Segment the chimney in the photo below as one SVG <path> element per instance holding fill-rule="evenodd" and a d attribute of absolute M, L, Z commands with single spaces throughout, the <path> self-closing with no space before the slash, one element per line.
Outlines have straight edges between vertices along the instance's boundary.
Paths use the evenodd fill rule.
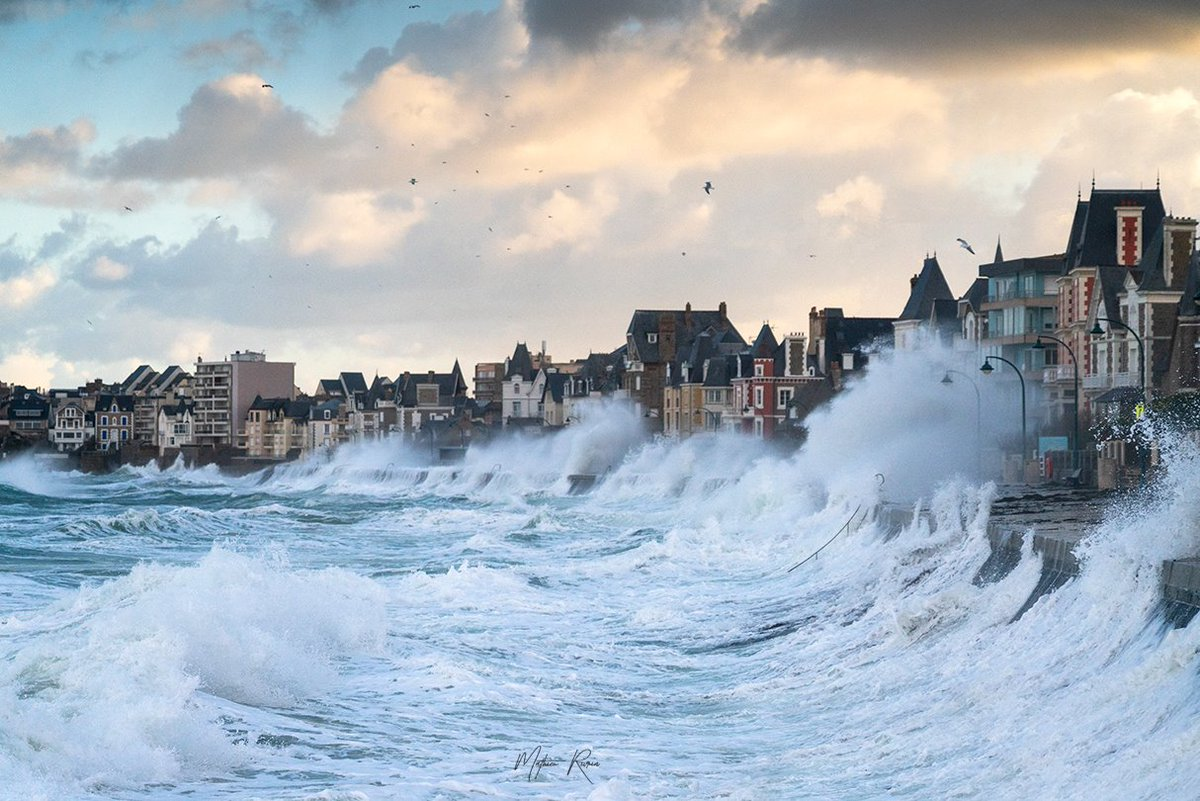
<path fill-rule="evenodd" d="M 1140 259 L 1143 246 L 1143 213 L 1144 207 L 1130 204 L 1116 206 L 1116 258 L 1118 266 L 1135 267 Z"/>
<path fill-rule="evenodd" d="M 428 379 L 428 383 L 436 383 L 435 376 L 435 372 L 431 370 L 427 372 Z"/>
<path fill-rule="evenodd" d="M 1163 222 L 1164 240 L 1162 267 L 1164 282 L 1171 291 L 1182 292 L 1186 283 L 1197 226 L 1197 221 L 1190 218 L 1179 218 L 1169 217 Z"/>
<path fill-rule="evenodd" d="M 910 289 L 915 288 L 916 285 L 919 279 L 919 274 L 914 274 L 910 280 Z"/>
<path fill-rule="evenodd" d="M 726 302 L 721 301 L 718 307 L 720 326 L 722 330 L 727 330 L 729 326 L 727 315 L 727 307 Z"/>
<path fill-rule="evenodd" d="M 692 308 L 690 302 L 685 303 L 684 316 L 684 327 L 690 329 L 692 326 Z"/>

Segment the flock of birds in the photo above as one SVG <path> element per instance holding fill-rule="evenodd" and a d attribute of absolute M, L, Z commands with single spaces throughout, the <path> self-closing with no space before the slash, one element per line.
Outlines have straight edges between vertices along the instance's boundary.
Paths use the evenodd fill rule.
<path fill-rule="evenodd" d="M 956 240 L 959 246 L 974 256 L 975 254 L 973 247 L 964 239 L 960 237 Z M 715 189 L 715 187 L 711 180 L 706 180 L 701 188 L 706 195 L 711 195 Z M 264 90 L 274 90 L 274 85 L 270 83 L 262 83 L 260 87 Z M 417 177 L 410 177 L 407 182 L 414 187 L 418 182 Z M 134 210 L 130 206 L 124 205 L 124 212 L 131 212 Z M 420 4 L 413 4 L 408 6 L 409 9 L 416 9 L 420 8 Z M 816 257 L 816 253 L 811 253 L 807 255 L 811 259 Z M 681 256 L 686 256 L 688 251 L 681 251 Z M 214 219 L 217 220 L 221 219 L 221 215 L 217 215 Z M 484 112 L 484 116 L 490 117 L 489 112 Z M 489 226 L 488 231 L 493 233 L 493 228 Z M 481 254 L 477 254 L 475 258 L 479 258 Z M 511 96 L 506 94 L 504 97 L 508 98 Z M 571 188 L 568 183 L 565 188 Z M 548 218 L 552 218 L 552 215 L 547 215 Z M 543 170 L 538 170 L 539 174 Z M 446 164 L 445 160 L 441 163 Z M 478 169 L 474 172 L 479 173 Z M 507 250 L 511 250 L 510 246 Z M 529 168 L 524 168 L 528 171 Z"/>

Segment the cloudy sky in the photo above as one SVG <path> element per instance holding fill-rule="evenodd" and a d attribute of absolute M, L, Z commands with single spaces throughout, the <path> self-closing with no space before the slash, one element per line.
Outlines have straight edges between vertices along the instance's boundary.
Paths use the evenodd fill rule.
<path fill-rule="evenodd" d="M 0 57 L 5 67 L 0 137 L 0 381 L 72 387 L 93 377 L 119 381 L 138 363 L 188 365 L 243 349 L 265 350 L 272 360 L 295 361 L 301 388 L 343 370 L 390 375 L 503 359 L 522 340 L 563 360 L 619 347 L 634 308 L 714 308 L 722 299 L 747 337 L 768 320 L 779 334 L 806 329 L 809 307 L 842 306 L 848 314 L 895 316 L 926 253 L 936 252 L 954 291 L 963 292 L 1000 237 L 1009 258 L 1061 252 L 1079 189 L 1160 186 L 1175 214 L 1200 215 L 1200 5 L 1192 0 L 991 0 L 985 4 L 946 0 L 296 0 L 0 0 Z M 978 258 L 955 246 L 957 236 L 975 244 Z"/>

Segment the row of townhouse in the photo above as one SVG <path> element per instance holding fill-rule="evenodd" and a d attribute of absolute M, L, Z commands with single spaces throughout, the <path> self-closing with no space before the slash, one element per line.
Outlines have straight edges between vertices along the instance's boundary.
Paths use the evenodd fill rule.
<path fill-rule="evenodd" d="M 738 431 L 769 439 L 803 434 L 804 416 L 843 387 L 881 348 L 914 349 L 933 336 L 980 360 L 1006 360 L 1026 383 L 1035 439 L 1068 437 L 1071 450 L 1081 450 L 1094 421 L 1133 413 L 1139 404 L 1190 395 L 1200 389 L 1196 343 L 1200 328 L 1200 280 L 1195 219 L 1166 214 L 1160 190 L 1106 190 L 1093 187 L 1087 200 L 1079 195 L 1063 252 L 1007 259 L 1000 246 L 961 296 L 952 292 L 935 254 L 926 256 L 897 317 L 852 317 L 839 308 L 811 309 L 807 330 L 777 338 L 767 323 L 749 343 L 731 322 L 724 301 L 715 309 L 636 309 L 618 349 L 562 363 L 519 342 L 508 359 L 475 364 L 473 399 L 457 361 L 449 373 L 402 373 L 394 380 L 348 372 L 321 382 L 310 396 L 294 387 L 295 363 L 267 361 L 264 352 L 238 351 L 222 361 L 197 360 L 193 374 L 174 366 L 160 374 L 144 364 L 118 385 L 95 382 L 77 390 L 52 390 L 46 397 L 20 386 L 0 395 L 0 438 L 44 438 L 63 451 L 93 440 L 101 450 L 136 443 L 160 448 L 213 447 L 275 457 L 392 435 L 466 440 L 486 428 L 559 428 L 576 420 L 581 400 L 619 395 L 634 403 L 652 431 L 681 437 L 703 432 Z M 1032 442 L 1022 442 L 1019 448 L 1030 456 Z"/>
<path fill-rule="evenodd" d="M 623 352 L 625 389 L 652 428 L 670 436 L 685 437 L 701 433 L 738 432 L 766 439 L 803 438 L 805 417 L 843 387 L 846 377 L 864 369 L 871 353 L 892 343 L 893 318 L 848 318 L 840 308 L 811 309 L 808 334 L 793 332 L 778 340 L 768 323 L 763 324 L 753 342 L 748 344 L 729 319 L 726 303 L 721 302 L 716 310 L 694 310 L 690 303 L 677 310 L 636 310 L 627 329 Z"/>
<path fill-rule="evenodd" d="M 93 442 L 97 450 L 115 450 L 134 443 L 153 443 L 157 441 L 159 430 L 158 412 L 162 407 L 176 404 L 179 396 L 186 395 L 189 375 L 174 365 L 161 374 L 142 364 L 123 382 L 107 384 L 98 379 L 82 387 L 71 389 L 52 389 L 45 393 L 21 386 L 0 393 L 0 427 L 4 428 L 3 439 L 11 446 L 44 442 L 58 452 L 74 451 Z"/>
<path fill-rule="evenodd" d="M 896 348 L 918 347 L 922 336 L 937 337 L 982 360 L 1005 360 L 1021 373 L 1035 436 L 1021 446 L 1027 457 L 1044 448 L 1043 437 L 1067 442 L 1067 449 L 1079 452 L 1105 436 L 1105 423 L 1138 418 L 1149 405 L 1177 403 L 1194 404 L 1200 385 L 1197 354 L 1200 329 L 1200 255 L 1196 249 L 1197 220 L 1167 213 L 1159 189 L 1097 189 L 1093 186 L 1088 199 L 1078 196 L 1063 252 L 1007 259 L 998 241 L 992 262 L 979 265 L 979 275 L 963 295 L 956 297 L 950 290 L 935 257 L 927 258 L 920 273 L 913 278 L 913 295 L 895 324 Z"/>

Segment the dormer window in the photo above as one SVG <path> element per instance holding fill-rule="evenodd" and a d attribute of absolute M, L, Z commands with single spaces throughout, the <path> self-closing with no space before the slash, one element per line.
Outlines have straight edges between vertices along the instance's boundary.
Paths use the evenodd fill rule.
<path fill-rule="evenodd" d="M 658 340 L 658 336 L 657 332 L 648 332 L 647 335 L 647 342 L 650 344 L 656 344 Z"/>
<path fill-rule="evenodd" d="M 118 411 L 117 404 L 113 403 L 110 408 L 110 412 L 116 412 Z"/>

